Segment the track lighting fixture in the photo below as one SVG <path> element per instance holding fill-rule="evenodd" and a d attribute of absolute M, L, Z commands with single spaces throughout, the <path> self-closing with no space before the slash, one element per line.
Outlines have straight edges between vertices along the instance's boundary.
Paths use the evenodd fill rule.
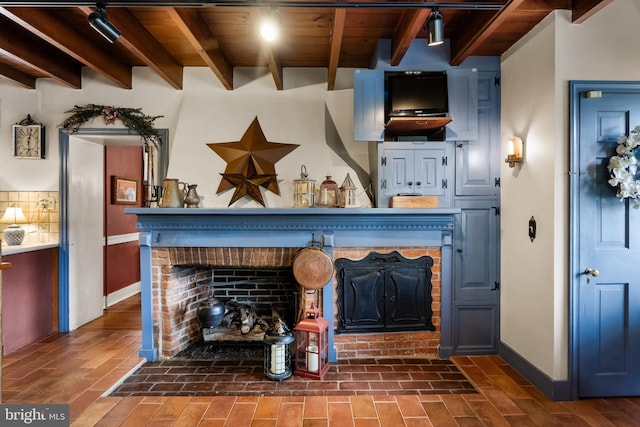
<path fill-rule="evenodd" d="M 439 11 L 439 9 L 434 7 L 427 21 L 428 39 L 428 46 L 434 46 L 442 44 L 444 40 L 444 21 L 443 17 Z"/>
<path fill-rule="evenodd" d="M 96 10 L 89 15 L 88 20 L 91 27 L 104 37 L 111 43 L 113 43 L 119 38 L 121 34 L 117 27 L 108 21 L 107 16 L 106 10 L 103 4 L 98 3 L 96 6 Z"/>

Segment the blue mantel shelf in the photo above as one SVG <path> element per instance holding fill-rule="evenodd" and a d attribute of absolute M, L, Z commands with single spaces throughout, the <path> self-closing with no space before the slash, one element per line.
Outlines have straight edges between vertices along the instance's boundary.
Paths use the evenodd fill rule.
<path fill-rule="evenodd" d="M 138 215 L 137 228 L 146 235 L 146 244 L 150 246 L 190 246 L 194 247 L 231 246 L 262 246 L 266 247 L 285 246 L 291 247 L 304 246 L 312 239 L 311 232 L 319 239 L 319 234 L 334 234 L 336 241 L 329 246 L 352 246 L 355 238 L 356 246 L 381 245 L 387 242 L 397 244 L 401 238 L 406 245 L 419 244 L 423 246 L 440 245 L 441 231 L 453 231 L 454 217 L 460 209 L 393 209 L 389 208 L 357 209 L 323 208 L 299 209 L 273 208 L 239 209 L 130 208 L 124 212 Z"/>
<path fill-rule="evenodd" d="M 142 346 L 139 356 L 156 361 L 159 350 L 154 346 L 151 282 L 152 260 L 151 247 L 305 247 L 312 243 L 319 244 L 333 257 L 333 247 L 410 246 L 437 246 L 442 248 L 441 258 L 442 306 L 440 355 L 447 358 L 451 340 L 451 311 L 452 239 L 455 216 L 460 213 L 460 209 L 409 209 L 387 208 L 355 209 L 327 208 L 292 209 L 286 208 L 253 208 L 249 209 L 233 208 L 220 209 L 154 208 L 126 208 L 125 213 L 137 215 L 137 227 L 140 231 L 142 322 Z M 329 282 L 323 289 L 323 295 L 329 301 L 333 300 L 333 283 Z M 323 317 L 333 319 L 333 304 L 327 304 L 323 309 Z M 330 346 L 333 347 L 333 331 L 330 331 Z M 334 361 L 337 355 L 333 352 L 329 357 Z"/>

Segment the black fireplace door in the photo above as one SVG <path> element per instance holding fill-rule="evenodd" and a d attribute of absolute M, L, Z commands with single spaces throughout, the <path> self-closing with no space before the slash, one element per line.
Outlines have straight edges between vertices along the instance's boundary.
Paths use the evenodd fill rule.
<path fill-rule="evenodd" d="M 420 330 L 436 330 L 432 322 L 431 269 L 434 260 L 426 255 L 417 259 L 408 259 L 401 256 L 397 251 L 387 254 L 371 253 L 364 259 L 355 261 L 344 258 L 336 260 L 338 302 L 338 327 L 335 333 L 401 331 Z"/>

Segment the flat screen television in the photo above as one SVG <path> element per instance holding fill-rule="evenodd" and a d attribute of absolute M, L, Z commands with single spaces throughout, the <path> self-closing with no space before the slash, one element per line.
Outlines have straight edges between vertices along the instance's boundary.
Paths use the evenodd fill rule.
<path fill-rule="evenodd" d="M 392 74 L 387 77 L 387 116 L 391 117 L 398 116 L 440 116 L 448 114 L 448 89 L 446 72 L 411 72 L 413 73 Z"/>

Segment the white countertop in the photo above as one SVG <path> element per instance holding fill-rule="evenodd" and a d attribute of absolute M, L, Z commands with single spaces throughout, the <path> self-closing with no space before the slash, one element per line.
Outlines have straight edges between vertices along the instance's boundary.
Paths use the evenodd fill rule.
<path fill-rule="evenodd" d="M 2 254 L 3 256 L 16 254 L 58 247 L 59 243 L 58 242 L 36 243 L 25 243 L 21 245 L 15 246 L 10 246 L 2 242 Z"/>

